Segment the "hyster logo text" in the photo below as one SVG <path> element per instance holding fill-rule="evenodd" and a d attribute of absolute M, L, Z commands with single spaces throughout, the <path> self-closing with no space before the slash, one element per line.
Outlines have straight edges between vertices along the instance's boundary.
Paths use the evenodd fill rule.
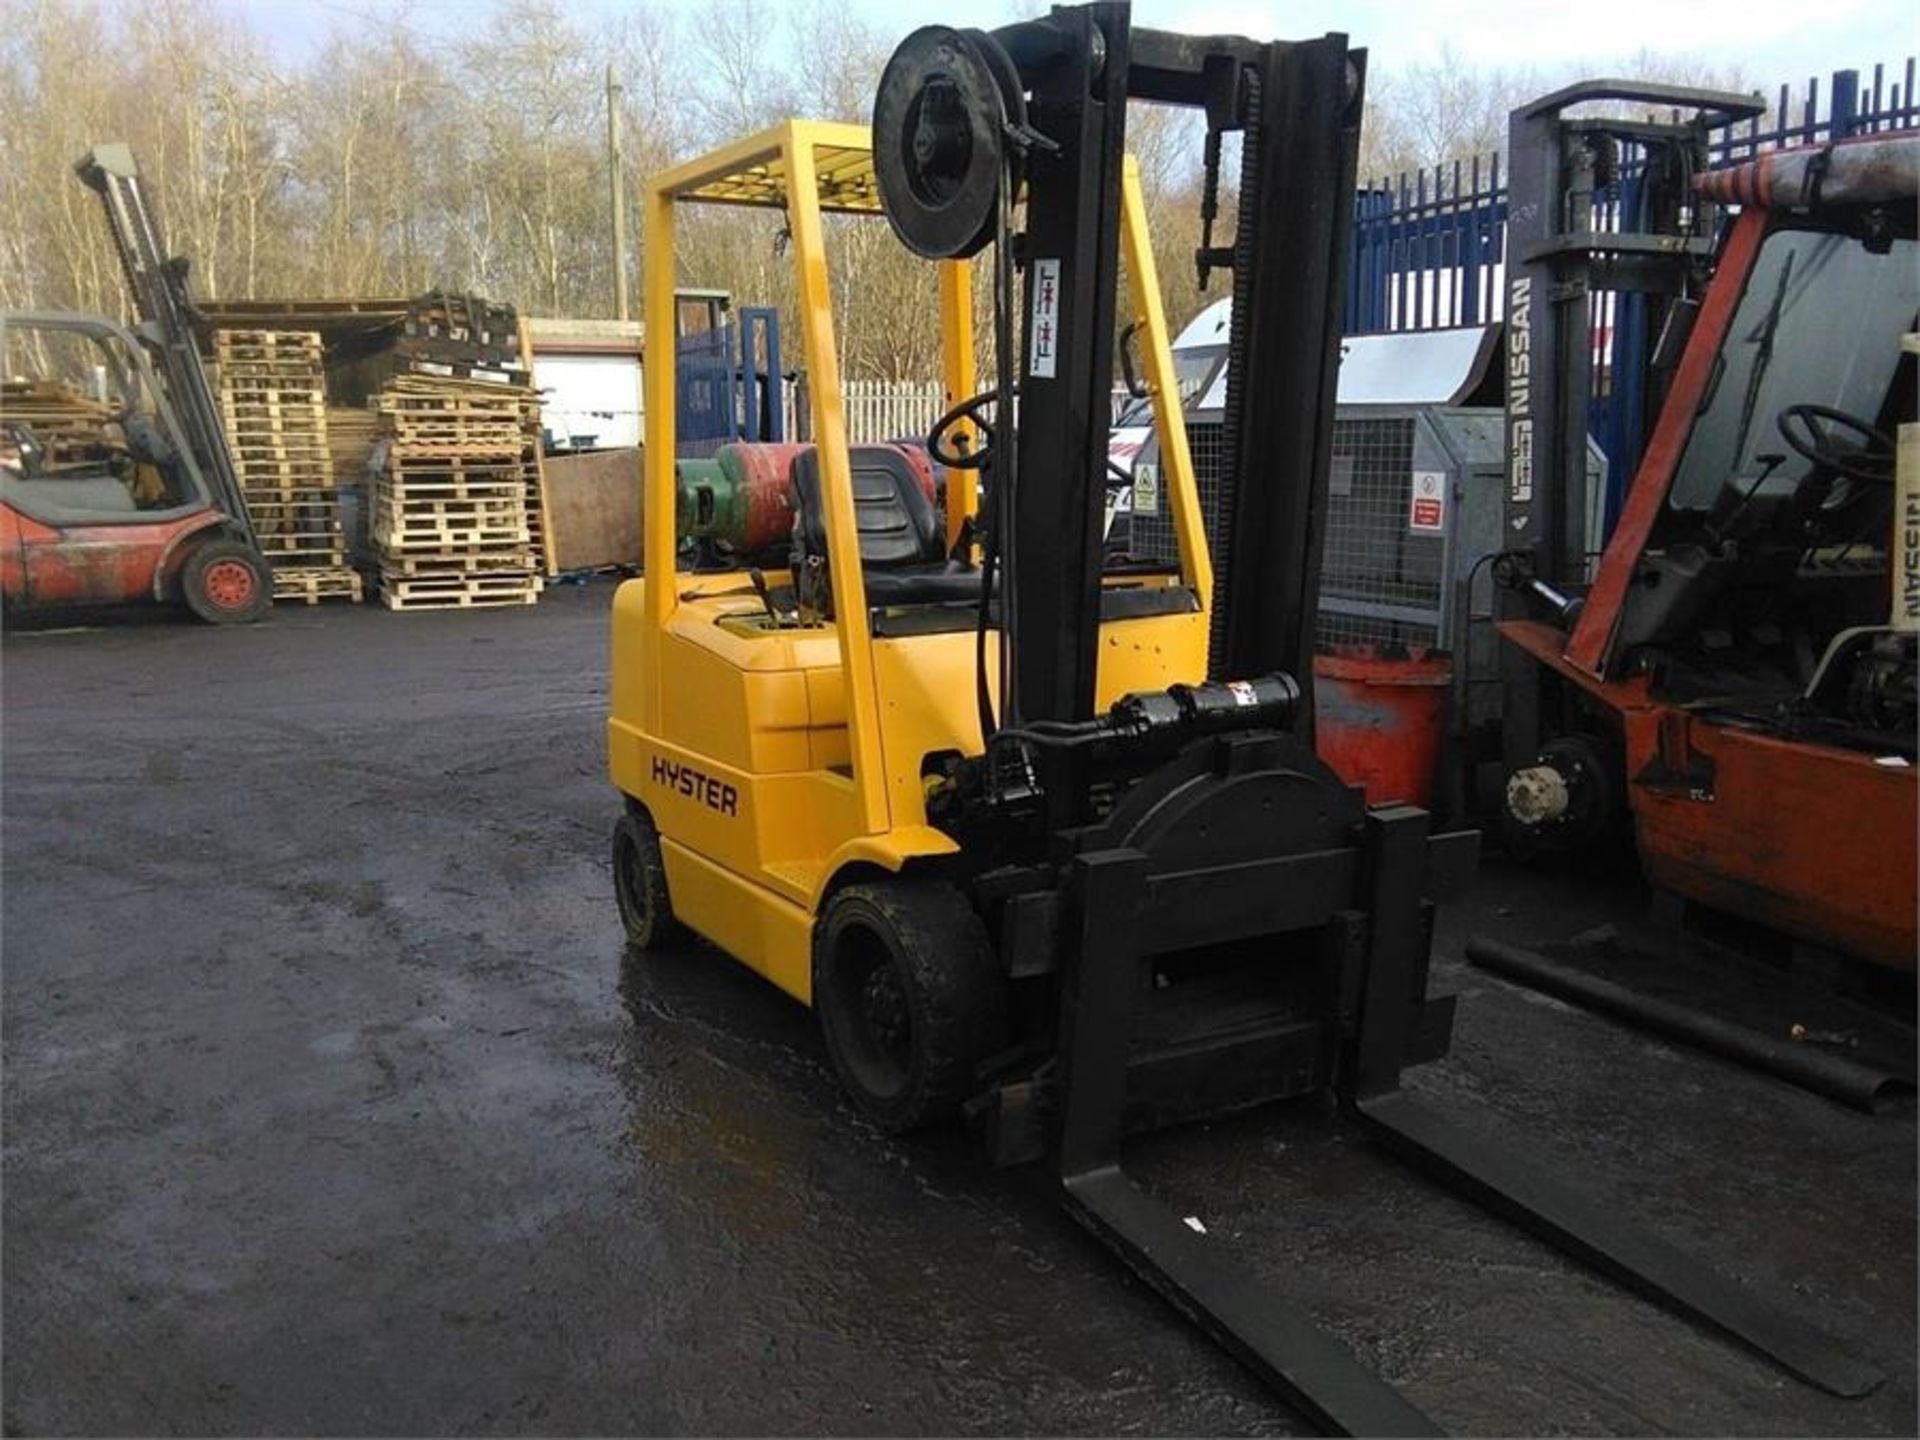
<path fill-rule="evenodd" d="M 1901 555 L 1901 602 L 1903 619 L 1910 626 L 1920 621 L 1920 494 L 1910 494 L 1905 497 Z"/>
<path fill-rule="evenodd" d="M 1509 500 L 1518 506 L 1531 502 L 1533 491 L 1533 420 L 1531 408 L 1531 280 L 1523 276 L 1512 279 L 1507 310 L 1508 358 Z"/>
<path fill-rule="evenodd" d="M 723 815 L 736 816 L 738 812 L 738 793 L 736 787 L 716 779 L 690 766 L 672 762 L 656 756 L 652 761 L 651 776 L 655 784 L 686 798 L 695 799 Z"/>

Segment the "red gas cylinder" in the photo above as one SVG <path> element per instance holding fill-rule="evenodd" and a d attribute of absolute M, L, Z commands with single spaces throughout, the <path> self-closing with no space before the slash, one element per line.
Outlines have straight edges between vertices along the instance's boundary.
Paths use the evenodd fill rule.
<path fill-rule="evenodd" d="M 741 442 L 723 445 L 714 456 L 728 479 L 733 482 L 723 510 L 724 522 L 719 531 L 743 554 L 755 555 L 786 546 L 793 516 L 789 475 L 794 457 L 811 446 L 798 443 Z"/>
<path fill-rule="evenodd" d="M 1424 806 L 1430 805 L 1444 736 L 1453 665 L 1449 657 L 1424 651 L 1384 653 L 1370 646 L 1356 646 L 1318 655 L 1314 658 L 1316 742 L 1319 755 L 1347 782 L 1363 786 L 1368 805 L 1407 803 Z"/>
<path fill-rule="evenodd" d="M 786 547 L 793 516 L 791 472 L 795 457 L 814 448 L 806 443 L 736 442 L 721 446 L 710 461 L 683 461 L 679 465 L 683 532 L 724 540 L 743 556 L 762 554 Z M 867 448 L 893 449 L 903 456 L 930 502 L 937 500 L 932 465 L 923 447 L 901 444 Z"/>

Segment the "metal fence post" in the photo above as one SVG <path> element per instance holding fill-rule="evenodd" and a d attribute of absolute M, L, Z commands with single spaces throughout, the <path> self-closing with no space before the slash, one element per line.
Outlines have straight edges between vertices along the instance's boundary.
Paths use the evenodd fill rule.
<path fill-rule="evenodd" d="M 1829 132 L 1832 139 L 1841 140 L 1853 134 L 1858 115 L 1859 71 L 1852 69 L 1835 71 L 1832 76 L 1829 103 Z"/>

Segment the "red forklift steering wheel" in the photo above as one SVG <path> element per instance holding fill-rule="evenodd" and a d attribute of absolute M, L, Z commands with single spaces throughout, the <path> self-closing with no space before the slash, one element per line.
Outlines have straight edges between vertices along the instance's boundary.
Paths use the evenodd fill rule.
<path fill-rule="evenodd" d="M 1848 479 L 1870 484 L 1890 484 L 1893 478 L 1895 449 L 1892 439 L 1876 427 L 1848 413 L 1832 407 L 1815 404 L 1795 404 L 1782 409 L 1775 420 L 1780 436 L 1794 451 L 1817 466 L 1827 468 Z M 1854 433 L 1865 443 L 1848 450 L 1838 447 L 1825 427 L 1830 426 Z"/>

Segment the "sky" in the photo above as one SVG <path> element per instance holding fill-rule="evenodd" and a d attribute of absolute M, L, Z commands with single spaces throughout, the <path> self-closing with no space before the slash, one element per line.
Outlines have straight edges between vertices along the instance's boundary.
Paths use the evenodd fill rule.
<path fill-rule="evenodd" d="M 1719 67 L 1736 66 L 1759 85 L 1794 84 L 1852 65 L 1869 74 L 1874 62 L 1900 62 L 1920 52 L 1920 5 L 1908 0 L 1610 0 L 1599 6 L 1568 0 L 1207 0 L 1135 0 L 1134 23 L 1199 33 L 1241 33 L 1257 38 L 1297 38 L 1339 29 L 1370 50 L 1372 66 L 1390 69 L 1435 58 L 1448 43 L 1460 57 L 1487 67 L 1531 67 L 1553 75 L 1572 67 L 1600 73 L 1644 47 L 1660 53 L 1699 56 Z M 247 18 L 285 59 L 299 59 L 336 28 L 349 28 L 366 16 L 404 14 L 428 36 L 472 34 L 478 17 L 507 0 L 214 0 Z M 989 27 L 1023 10 L 1010 0 L 844 0 L 851 11 L 882 31 L 902 34 L 922 23 L 958 23 Z M 652 5 L 694 16 L 724 0 L 569 0 L 567 7 L 588 18 Z"/>

